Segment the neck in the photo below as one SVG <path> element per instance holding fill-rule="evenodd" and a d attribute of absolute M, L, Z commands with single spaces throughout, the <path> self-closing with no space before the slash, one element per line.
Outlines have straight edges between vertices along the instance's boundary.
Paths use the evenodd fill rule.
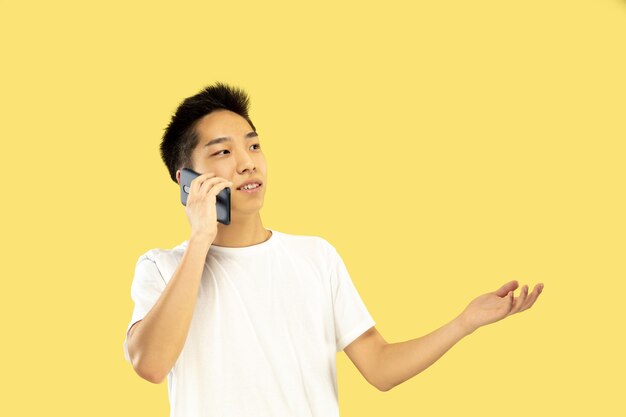
<path fill-rule="evenodd" d="M 263 227 L 259 212 L 253 215 L 243 216 L 238 216 L 231 212 L 231 222 L 228 226 L 220 223 L 217 224 L 218 232 L 216 237 L 212 244 L 214 245 L 228 247 L 242 247 L 249 246 L 261 243 L 269 239 L 272 233 Z"/>

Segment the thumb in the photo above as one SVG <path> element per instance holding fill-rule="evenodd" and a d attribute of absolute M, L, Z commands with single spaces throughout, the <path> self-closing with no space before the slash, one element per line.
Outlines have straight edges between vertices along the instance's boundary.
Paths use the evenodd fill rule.
<path fill-rule="evenodd" d="M 516 279 L 505 284 L 494 293 L 500 297 L 504 297 L 510 294 L 511 296 L 513 291 L 517 288 L 519 284 L 518 283 Z"/>
<path fill-rule="evenodd" d="M 514 293 L 512 290 L 508 295 L 506 299 L 507 301 L 508 308 L 512 308 L 514 305 Z"/>

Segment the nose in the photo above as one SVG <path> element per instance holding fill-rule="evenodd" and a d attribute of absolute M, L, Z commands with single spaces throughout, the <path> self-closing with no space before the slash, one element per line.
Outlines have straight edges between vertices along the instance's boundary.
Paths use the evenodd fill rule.
<path fill-rule="evenodd" d="M 242 153 L 244 154 L 239 158 L 238 162 L 238 166 L 237 171 L 238 169 L 239 174 L 241 174 L 247 170 L 253 172 L 254 172 L 255 168 L 254 162 L 250 156 L 246 153 Z"/>

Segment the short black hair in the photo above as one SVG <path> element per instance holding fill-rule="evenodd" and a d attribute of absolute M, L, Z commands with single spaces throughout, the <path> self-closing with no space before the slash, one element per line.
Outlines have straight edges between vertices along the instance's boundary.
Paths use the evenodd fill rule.
<path fill-rule="evenodd" d="M 169 172 L 171 179 L 177 184 L 176 171 L 184 167 L 192 168 L 192 162 L 191 155 L 198 142 L 198 135 L 195 128 L 199 120 L 206 115 L 216 110 L 224 109 L 229 110 L 245 118 L 256 133 L 256 128 L 248 116 L 249 104 L 249 98 L 246 92 L 240 88 L 228 85 L 222 82 L 216 82 L 215 84 L 206 87 L 198 93 L 185 99 L 178 107 L 164 133 L 160 147 L 161 156 Z"/>

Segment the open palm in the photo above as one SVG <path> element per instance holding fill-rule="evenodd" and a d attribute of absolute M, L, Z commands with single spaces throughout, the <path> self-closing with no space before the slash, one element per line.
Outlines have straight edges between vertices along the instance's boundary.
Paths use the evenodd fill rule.
<path fill-rule="evenodd" d="M 496 291 L 483 294 L 472 300 L 461 314 L 461 318 L 470 333 L 482 326 L 498 321 L 508 316 L 528 309 L 534 304 L 543 289 L 543 284 L 537 284 L 532 292 L 528 295 L 528 285 L 524 285 L 519 296 L 515 299 L 514 292 L 518 287 L 519 283 L 515 280 L 505 284 Z"/>

